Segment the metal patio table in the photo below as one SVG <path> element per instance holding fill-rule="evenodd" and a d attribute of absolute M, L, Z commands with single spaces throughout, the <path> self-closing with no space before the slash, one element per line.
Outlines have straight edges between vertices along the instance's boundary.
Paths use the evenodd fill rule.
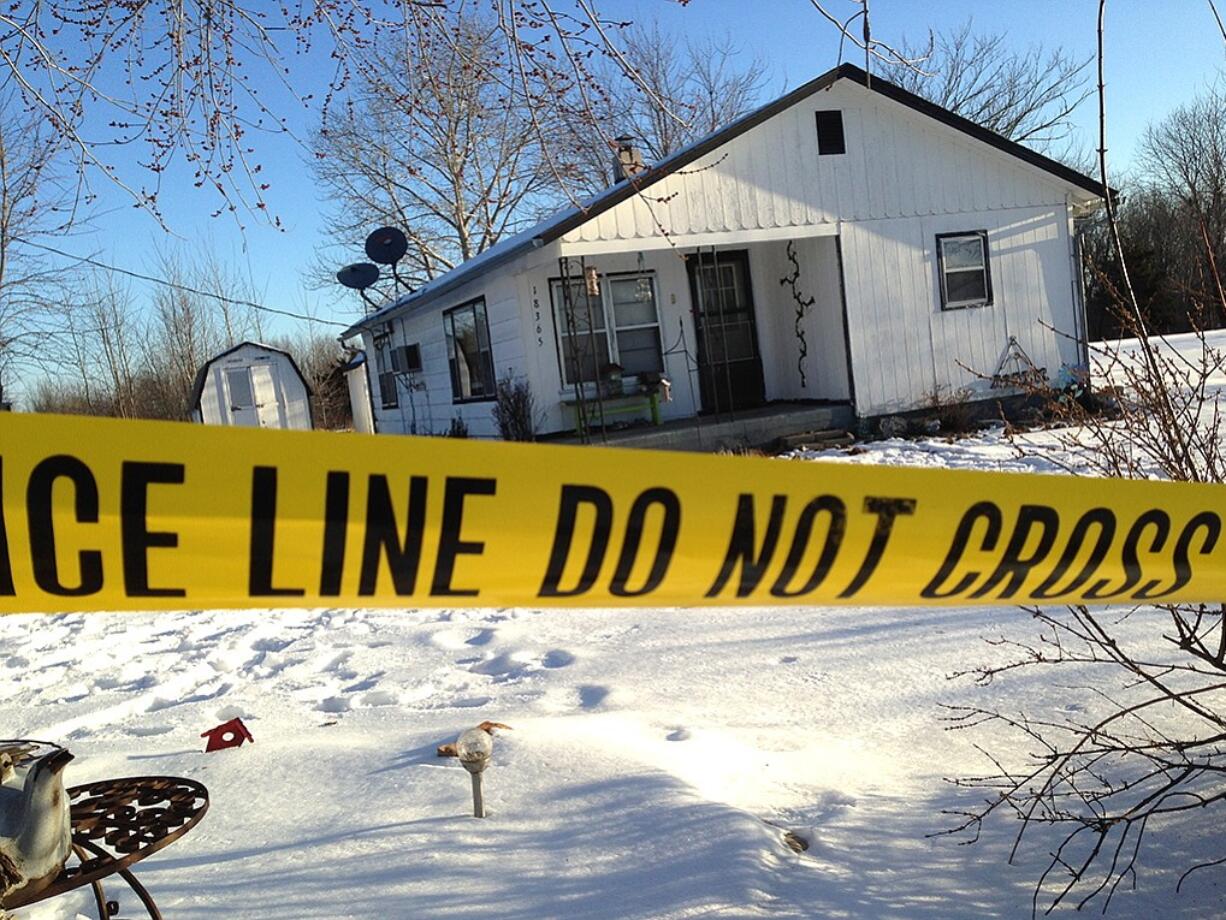
<path fill-rule="evenodd" d="M 52 885 L 28 899 L 7 904 L 10 910 L 55 897 L 87 885 L 91 886 L 100 920 L 107 920 L 119 911 L 116 901 L 108 901 L 101 880 L 117 873 L 142 903 L 152 920 L 164 920 L 152 897 L 131 871 L 131 866 L 181 838 L 199 822 L 210 805 L 206 787 L 192 780 L 172 777 L 150 776 L 102 780 L 68 789 L 72 832 L 72 848 L 77 863 L 66 865 Z"/>

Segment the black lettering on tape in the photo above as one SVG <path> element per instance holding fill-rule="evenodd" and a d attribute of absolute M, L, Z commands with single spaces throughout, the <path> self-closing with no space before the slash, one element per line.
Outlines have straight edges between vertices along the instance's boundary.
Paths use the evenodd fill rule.
<path fill-rule="evenodd" d="M 1198 551 L 1198 555 L 1209 555 L 1214 549 L 1221 534 L 1222 526 L 1220 517 L 1212 512 L 1201 512 L 1192 518 L 1184 528 L 1177 541 L 1174 553 L 1175 582 L 1164 591 L 1155 591 L 1157 583 L 1153 581 L 1132 595 L 1136 599 L 1151 599 L 1166 596 L 1183 587 L 1191 581 L 1192 570 L 1189 555 L 1192 538 L 1198 530 L 1204 529 L 1206 533 Z"/>
<path fill-rule="evenodd" d="M 151 548 L 174 548 L 178 546 L 178 533 L 170 531 L 149 531 L 148 526 L 148 491 L 151 484 L 179 485 L 185 482 L 185 468 L 183 464 L 124 461 L 121 468 L 121 538 L 125 592 L 130 597 L 186 597 L 186 589 L 170 587 L 155 588 L 149 585 L 148 552 Z"/>
<path fill-rule="evenodd" d="M 1112 590 L 1108 590 L 1110 579 L 1102 579 L 1094 583 L 1084 594 L 1085 598 L 1100 599 L 1118 596 L 1133 589 L 1141 580 L 1143 573 L 1138 554 L 1138 544 L 1146 528 L 1154 527 L 1155 532 L 1149 548 L 1151 553 L 1160 552 L 1168 539 L 1171 527 L 1169 515 L 1159 509 L 1151 509 L 1138 517 L 1127 534 L 1122 550 L 1122 562 L 1125 578 L 1123 584 Z M 1157 582 L 1147 583 L 1146 588 L 1152 588 Z"/>
<path fill-rule="evenodd" d="M 57 596 L 86 596 L 99 592 L 103 586 L 103 560 L 100 550 L 80 550 L 78 554 L 79 582 L 74 588 L 63 584 L 58 570 L 55 533 L 51 499 L 54 482 L 61 477 L 71 480 L 74 487 L 74 510 L 77 523 L 97 523 L 99 519 L 99 495 L 96 481 L 90 469 L 79 459 L 66 455 L 56 455 L 43 460 L 32 470 L 27 487 L 27 513 L 34 580 L 41 590 Z"/>
<path fill-rule="evenodd" d="M 1043 599 L 1060 597 L 1073 593 L 1090 579 L 1105 558 L 1116 533 L 1116 517 L 1109 509 L 1100 507 L 1089 510 L 1078 519 L 1069 537 L 1063 553 L 1057 564 L 1048 576 L 1031 594 L 1034 598 Z M 1098 528 L 1098 537 L 1088 559 L 1074 578 L 1060 589 L 1054 586 L 1063 578 L 1086 540 L 1086 534 L 1091 525 Z"/>
<path fill-rule="evenodd" d="M 320 594 L 323 598 L 338 596 L 341 592 L 348 523 L 350 482 L 349 473 L 341 471 L 329 471 L 326 478 L 324 535 L 321 555 Z"/>
<path fill-rule="evenodd" d="M 387 477 L 380 474 L 369 476 L 363 556 L 359 581 L 359 596 L 373 596 L 376 591 L 380 559 L 386 557 L 391 574 L 395 593 L 400 596 L 413 595 L 420 561 L 426 517 L 427 479 L 422 476 L 410 477 L 404 536 L 401 540 L 393 509 Z"/>
<path fill-rule="evenodd" d="M 737 510 L 727 551 L 720 571 L 712 585 L 705 593 L 705 597 L 716 597 L 722 592 L 738 564 L 741 566 L 741 578 L 736 590 L 737 597 L 746 597 L 757 587 L 772 559 L 777 546 L 787 501 L 785 495 L 775 495 L 772 499 L 770 514 L 760 551 L 757 546 L 755 535 L 756 530 L 755 521 L 754 498 L 752 494 L 743 493 L 738 496 Z"/>
<path fill-rule="evenodd" d="M 859 570 L 849 585 L 839 594 L 839 598 L 849 598 L 854 596 L 869 580 L 884 555 L 897 517 L 904 515 L 913 515 L 918 501 L 912 498 L 869 496 L 865 498 L 863 509 L 865 513 L 877 515 L 877 521 L 868 550 Z"/>
<path fill-rule="evenodd" d="M 810 501 L 801 512 L 787 557 L 782 570 L 769 591 L 772 595 L 778 597 L 795 597 L 810 593 L 821 585 L 834 563 L 846 531 L 846 506 L 840 499 L 831 495 L 822 495 Z M 805 583 L 798 589 L 788 588 L 807 550 L 816 516 L 824 511 L 829 517 L 829 523 L 823 548 L 816 564 Z"/>
<path fill-rule="evenodd" d="M 248 592 L 250 597 L 301 596 L 305 594 L 305 589 L 293 587 L 273 587 L 272 582 L 277 500 L 277 471 L 276 467 L 258 466 L 253 468 L 249 552 L 249 583 Z"/>
<path fill-rule="evenodd" d="M 4 511 L 3 493 L 3 458 L 0 456 L 0 596 L 15 596 L 15 591 Z"/>
<path fill-rule="evenodd" d="M 457 588 L 452 586 L 456 557 L 460 555 L 480 555 L 484 550 L 484 541 L 463 541 L 461 534 L 465 500 L 468 495 L 491 496 L 496 495 L 496 480 L 488 478 L 447 477 L 445 485 L 443 515 L 439 544 L 431 590 L 431 596 L 477 596 L 480 590 Z"/>
<path fill-rule="evenodd" d="M 681 505 L 677 494 L 668 488 L 650 488 L 640 494 L 631 507 L 622 548 L 609 590 L 613 595 L 627 597 L 643 596 L 655 590 L 661 584 L 669 566 L 678 539 L 681 519 Z M 637 558 L 642 539 L 643 527 L 647 510 L 653 505 L 659 505 L 663 511 L 663 518 L 659 540 L 650 570 L 644 583 L 639 589 L 629 589 L 627 583 Z"/>
<path fill-rule="evenodd" d="M 1002 582 L 1007 582 L 997 597 L 1002 599 L 1013 597 L 1021 587 L 1031 570 L 1042 562 L 1050 552 L 1059 530 L 1059 516 L 1055 509 L 1044 505 L 1025 504 L 1020 507 L 1014 528 L 1003 555 L 996 568 L 981 586 L 969 594 L 969 598 L 981 598 Z M 1022 556 L 1032 532 L 1037 527 L 1041 528 L 1037 545 L 1029 555 Z"/>
<path fill-rule="evenodd" d="M 957 596 L 967 590 L 979 577 L 981 573 L 977 571 L 968 572 L 950 589 L 942 591 L 942 587 L 949 578 L 965 553 L 969 539 L 976 522 L 982 519 L 986 522 L 986 531 L 980 548 L 987 553 L 995 549 L 1003 526 L 1001 509 L 994 503 L 987 500 L 973 505 L 965 512 L 960 520 L 943 563 L 937 572 L 920 593 L 923 598 L 944 598 Z"/>
<path fill-rule="evenodd" d="M 537 596 L 546 597 L 574 596 L 588 592 L 596 582 L 608 548 L 613 516 L 612 500 L 608 493 L 598 487 L 579 485 L 562 485 L 561 494 L 553 544 L 545 575 Z M 595 513 L 595 523 L 586 561 L 578 582 L 574 588 L 563 589 L 559 586 L 569 557 L 575 529 L 578 509 L 582 503 L 591 506 Z"/>

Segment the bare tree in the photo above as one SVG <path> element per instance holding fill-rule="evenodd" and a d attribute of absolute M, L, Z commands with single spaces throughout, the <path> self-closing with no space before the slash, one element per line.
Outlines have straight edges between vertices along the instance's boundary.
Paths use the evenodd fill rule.
<path fill-rule="evenodd" d="M 1226 603 L 1164 604 L 1161 580 L 1143 584 L 1140 565 L 1130 564 L 1122 588 L 1106 580 L 1093 585 L 1092 594 L 1106 603 L 1122 596 L 1155 598 L 1153 603 L 1099 611 L 1084 605 L 1029 609 L 1040 631 L 1031 641 L 997 640 L 1005 656 L 966 672 L 984 685 L 1032 671 L 1078 674 L 1082 698 L 1059 711 L 1038 714 L 1000 706 L 954 707 L 952 727 L 974 732 L 991 765 L 986 774 L 954 780 L 987 795 L 982 804 L 955 813 L 960 820 L 950 833 L 969 833 L 974 841 L 986 822 L 1007 814 L 1018 821 L 1012 855 L 1029 839 L 1049 855 L 1034 892 L 1034 910 L 1048 912 L 1071 900 L 1078 909 L 1099 901 L 1105 912 L 1121 885 L 1134 884 L 1148 834 L 1166 831 L 1179 816 L 1216 811 L 1226 803 Z M 1107 224 L 1120 284 L 1100 275 L 1130 345 L 1095 347 L 1096 373 L 1111 383 L 1104 395 L 1088 401 L 1060 393 L 1051 403 L 1060 458 L 1073 474 L 1220 484 L 1226 481 L 1221 379 L 1226 360 L 1197 327 L 1196 349 L 1174 348 L 1153 336 L 1130 278 L 1114 200 L 1107 200 Z M 1181 552 L 1209 554 L 1222 537 L 1221 517 L 1208 509 L 1188 520 L 1178 540 Z M 1141 514 L 1127 539 L 1158 551 L 1171 537 L 1171 517 L 1160 506 Z M 1099 159 L 1102 184 L 1108 186 L 1105 85 L 1103 80 L 1105 0 L 1100 0 L 1098 24 Z M 1082 518 L 1096 543 L 1092 555 L 1113 545 L 1115 524 L 1107 509 L 1096 509 Z M 1075 559 L 1066 552 L 1061 590 L 1047 582 L 1048 596 L 1066 594 L 1089 581 L 1093 567 L 1085 562 L 1070 576 Z M 1226 855 L 1209 854 L 1187 866 L 1179 885 L 1197 871 L 1226 863 Z M 1219 287 L 1217 309 L 1226 307 Z"/>
<path fill-rule="evenodd" d="M 1142 144 L 1142 162 L 1158 188 L 1178 201 L 1184 213 L 1180 224 L 1191 233 L 1200 256 L 1192 267 L 1196 276 L 1187 278 L 1191 296 L 1203 303 L 1220 303 L 1224 301 L 1221 270 L 1226 256 L 1226 92 L 1217 86 L 1192 102 L 1178 107 L 1160 122 L 1146 130 Z M 1226 314 L 1215 310 L 1215 325 L 1226 323 Z"/>
<path fill-rule="evenodd" d="M 1048 50 L 1041 45 L 1022 50 L 1012 48 L 1005 33 L 976 33 L 970 18 L 960 28 L 931 35 L 926 45 L 918 46 L 902 43 L 903 56 L 922 61 L 922 68 L 893 62 L 881 64 L 880 73 L 892 82 L 1009 139 L 1046 147 L 1069 136 L 1072 111 L 1093 92 L 1088 85 L 1090 57 L 1080 61 L 1059 48 Z"/>
<path fill-rule="evenodd" d="M 6 384 L 11 386 L 17 376 L 40 366 L 46 359 L 50 340 L 61 331 L 64 273 L 55 271 L 30 244 L 64 231 L 71 206 L 49 150 L 51 146 L 38 121 L 22 115 L 11 96 L 0 96 L 0 401 L 4 401 Z"/>
<path fill-rule="evenodd" d="M 574 116 L 566 124 L 569 152 L 581 166 L 584 187 L 595 192 L 619 178 L 610 174 L 615 137 L 632 136 L 650 162 L 657 162 L 752 110 L 757 105 L 770 73 L 763 57 L 747 54 L 729 35 L 697 41 L 685 40 L 655 24 L 628 28 L 623 36 L 622 61 L 634 71 L 632 80 L 618 63 L 596 68 L 600 91 L 589 108 L 575 107 Z"/>
<path fill-rule="evenodd" d="M 331 107 L 314 138 L 316 176 L 334 206 L 329 229 L 333 238 L 356 247 L 375 228 L 387 223 L 403 229 L 411 241 L 406 270 L 411 283 L 422 283 L 483 251 L 533 217 L 549 177 L 527 112 L 511 100 L 506 39 L 496 22 L 467 12 L 453 19 L 454 40 L 442 40 L 434 23 L 411 24 L 401 36 L 373 44 L 348 96 Z"/>
<path fill-rule="evenodd" d="M 300 332 L 293 335 L 276 337 L 269 343 L 291 353 L 311 388 L 314 425 L 317 429 L 337 430 L 352 427 L 352 410 L 343 367 L 349 356 L 333 336 Z"/>

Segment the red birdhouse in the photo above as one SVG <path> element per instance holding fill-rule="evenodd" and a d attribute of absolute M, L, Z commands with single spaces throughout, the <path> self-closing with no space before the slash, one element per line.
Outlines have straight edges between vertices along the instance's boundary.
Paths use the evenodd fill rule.
<path fill-rule="evenodd" d="M 206 753 L 228 748 L 239 747 L 246 741 L 254 743 L 254 739 L 240 718 L 235 718 L 203 733 L 200 737 L 209 739 L 205 749 Z"/>

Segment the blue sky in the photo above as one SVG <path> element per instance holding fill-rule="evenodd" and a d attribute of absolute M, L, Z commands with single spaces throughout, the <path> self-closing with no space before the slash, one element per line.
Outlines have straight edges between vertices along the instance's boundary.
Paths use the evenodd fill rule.
<path fill-rule="evenodd" d="M 173 238 L 98 180 L 95 187 L 102 195 L 91 230 L 66 240 L 63 248 L 136 270 L 149 270 L 151 251 L 177 246 L 210 248 L 253 282 L 262 303 L 346 322 L 360 314 L 361 303 L 349 293 L 303 289 L 311 262 L 321 244 L 320 213 L 326 206 L 312 182 L 305 148 L 287 136 L 257 138 L 270 209 L 281 219 L 284 230 L 273 229 L 256 216 L 243 217 L 244 230 L 230 217 L 209 218 L 218 205 L 214 196 L 192 188 L 184 176 L 172 174 L 163 186 L 162 204 Z M 1205 0 L 1110 0 L 1108 16 L 1107 74 L 1110 154 L 1116 171 L 1129 165 L 1146 125 L 1210 85 L 1223 71 L 1226 49 Z M 693 0 L 685 7 L 672 0 L 603 0 L 599 5 L 608 16 L 645 22 L 654 19 L 680 35 L 732 35 L 746 50 L 764 56 L 772 69 L 771 92 L 796 85 L 835 65 L 839 35 L 805 0 Z M 888 42 L 905 35 L 918 43 L 930 29 L 954 28 L 973 15 L 976 29 L 1005 32 L 1014 46 L 1059 45 L 1078 57 L 1094 53 L 1097 0 L 872 0 L 874 36 Z M 328 63 L 319 53 L 290 61 L 296 85 L 309 92 L 318 89 Z M 313 125 L 314 113 L 293 105 L 277 87 L 269 86 L 266 99 L 287 114 L 291 129 L 304 140 Z M 1095 146 L 1096 114 L 1092 99 L 1084 103 L 1076 119 L 1087 150 Z M 825 0 L 833 12 L 852 12 L 851 0 Z M 273 333 L 292 331 L 287 321 L 275 320 L 269 326 Z"/>

